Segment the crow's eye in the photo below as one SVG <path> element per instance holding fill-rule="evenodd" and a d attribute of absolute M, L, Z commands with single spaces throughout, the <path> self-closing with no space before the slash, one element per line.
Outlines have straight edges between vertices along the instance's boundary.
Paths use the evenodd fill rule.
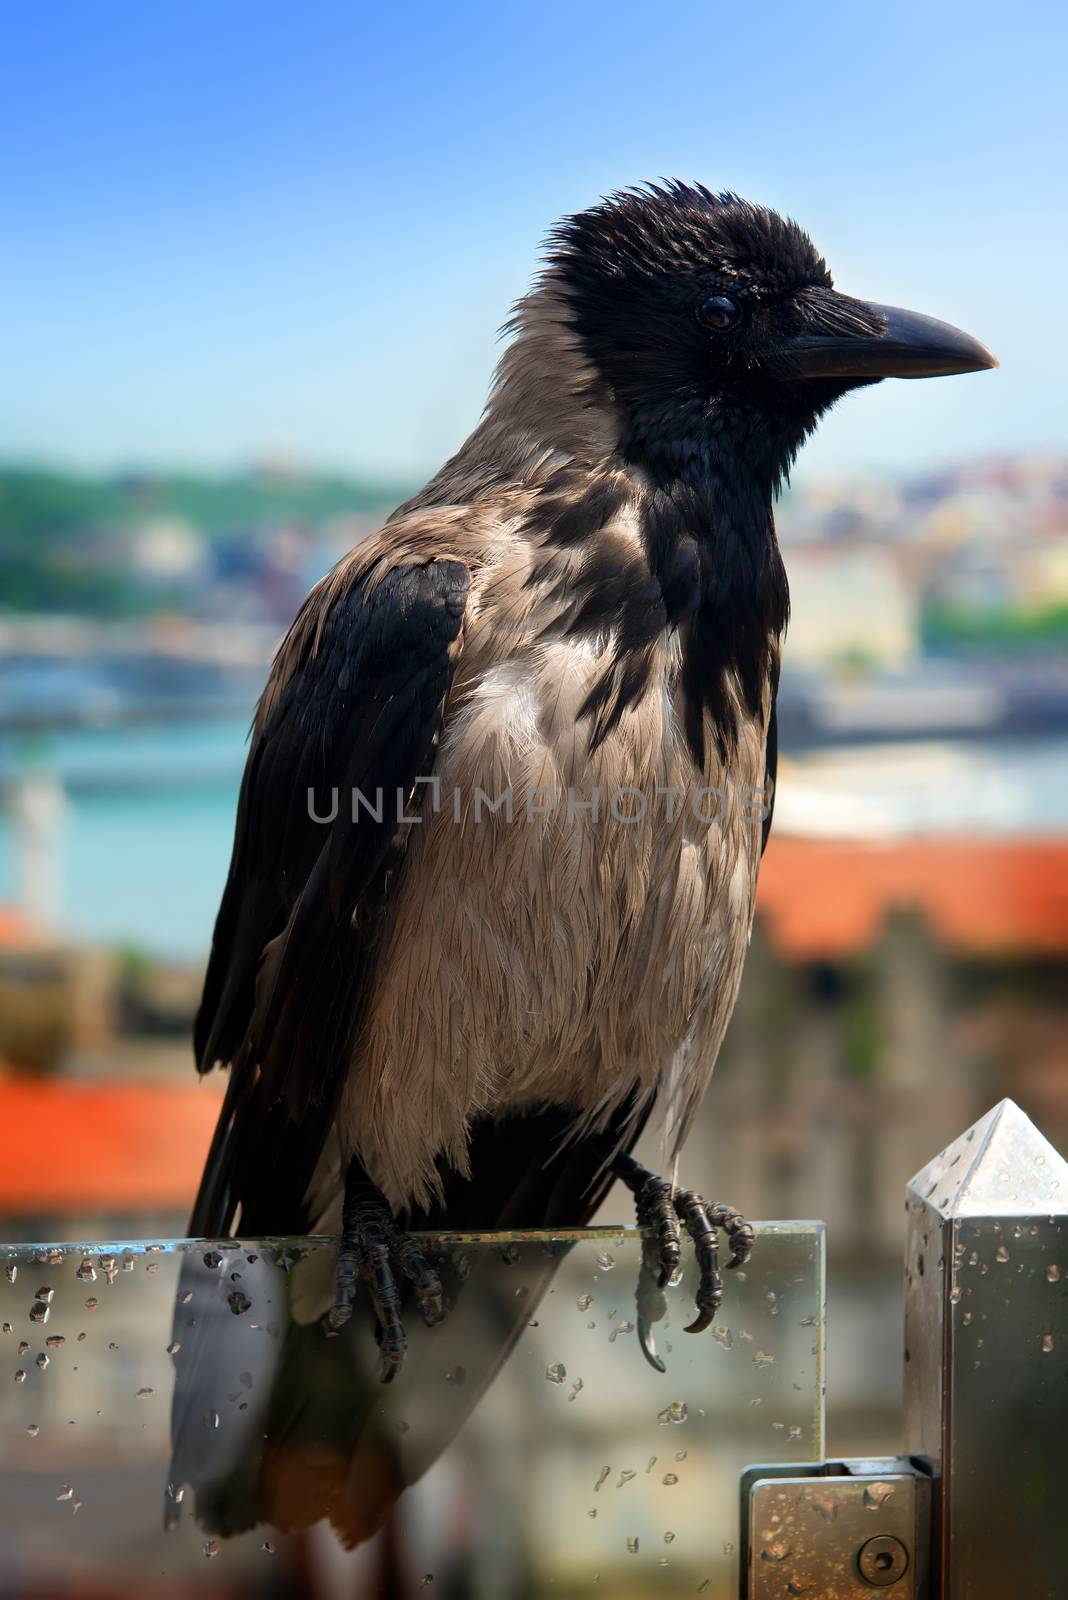
<path fill-rule="evenodd" d="M 698 316 L 705 326 L 715 331 L 725 331 L 736 324 L 740 316 L 740 309 L 731 298 L 721 295 L 712 295 L 704 300 L 698 310 Z"/>

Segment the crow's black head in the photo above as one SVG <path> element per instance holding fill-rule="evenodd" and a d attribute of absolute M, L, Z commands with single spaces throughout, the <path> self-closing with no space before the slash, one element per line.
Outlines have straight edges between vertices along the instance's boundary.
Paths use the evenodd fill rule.
<path fill-rule="evenodd" d="M 567 301 L 587 355 L 624 410 L 627 423 L 626 452 L 635 458 L 685 454 L 724 428 L 763 442 L 785 465 L 824 409 L 848 389 L 889 376 L 928 376 L 992 366 L 995 359 L 976 341 L 943 323 L 837 293 L 825 262 L 798 224 L 732 195 L 674 182 L 623 192 L 559 224 L 550 241 L 549 266 Z"/>

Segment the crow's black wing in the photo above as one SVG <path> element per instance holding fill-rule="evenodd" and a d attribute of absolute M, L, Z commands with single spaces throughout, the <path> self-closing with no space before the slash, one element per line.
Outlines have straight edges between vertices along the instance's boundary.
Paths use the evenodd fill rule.
<path fill-rule="evenodd" d="M 337 1103 L 372 974 L 381 913 L 403 854 L 397 807 L 420 777 L 430 774 L 460 639 L 470 575 L 462 562 L 441 560 L 337 571 L 311 594 L 281 650 L 258 713 L 239 801 L 231 868 L 218 916 L 195 1036 L 198 1069 L 230 1063 L 230 1081 L 190 1224 L 192 1235 L 230 1233 L 239 1214 L 243 1233 L 298 1232 L 307 1225 L 302 1203 Z M 352 791 L 369 801 L 353 821 Z"/>
<path fill-rule="evenodd" d="M 765 786 L 767 794 L 767 811 L 763 820 L 761 856 L 766 849 L 772 825 L 777 784 L 777 764 L 778 748 L 776 702 L 773 696 L 770 711 L 766 739 L 765 772 Z"/>

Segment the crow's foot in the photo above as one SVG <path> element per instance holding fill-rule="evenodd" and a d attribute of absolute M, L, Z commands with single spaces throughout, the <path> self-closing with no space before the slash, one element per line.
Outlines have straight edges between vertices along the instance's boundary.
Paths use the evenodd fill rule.
<path fill-rule="evenodd" d="M 637 1222 L 643 1231 L 643 1252 L 637 1292 L 638 1336 L 644 1356 L 661 1373 L 666 1370 L 652 1343 L 652 1324 L 663 1317 L 667 1308 L 663 1293 L 680 1265 L 681 1253 L 679 1222 L 684 1223 L 693 1242 L 699 1270 L 699 1283 L 696 1296 L 697 1316 L 685 1331 L 695 1333 L 709 1328 L 721 1303 L 724 1290 L 719 1272 L 717 1230 L 723 1229 L 732 1252 L 727 1268 L 736 1268 L 749 1259 L 754 1239 L 753 1228 L 736 1209 L 724 1204 L 709 1204 L 694 1191 L 674 1187 L 670 1181 L 656 1175 L 628 1155 L 616 1156 L 611 1168 L 636 1197 Z"/>
<path fill-rule="evenodd" d="M 328 1330 L 335 1333 L 351 1318 L 359 1277 L 365 1280 L 378 1322 L 377 1336 L 383 1361 L 382 1382 L 389 1383 L 400 1369 L 408 1347 L 402 1320 L 395 1268 L 412 1283 L 425 1322 L 431 1327 L 444 1317 L 443 1291 L 439 1276 L 429 1264 L 419 1245 L 397 1224 L 384 1197 L 368 1178 L 360 1163 L 354 1160 L 347 1171 L 342 1219 L 342 1233 L 335 1278 L 335 1299 L 327 1318 Z"/>

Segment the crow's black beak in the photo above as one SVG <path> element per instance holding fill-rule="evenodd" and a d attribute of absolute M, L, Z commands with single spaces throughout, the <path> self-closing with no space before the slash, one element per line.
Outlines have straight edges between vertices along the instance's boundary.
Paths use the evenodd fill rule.
<path fill-rule="evenodd" d="M 919 378 L 974 372 L 999 366 L 995 356 L 976 339 L 946 322 L 895 307 L 853 301 L 853 305 L 881 324 L 877 332 L 803 333 L 789 340 L 783 348 L 787 366 L 783 375 L 796 378 L 836 378 L 866 380 L 888 377 Z"/>

